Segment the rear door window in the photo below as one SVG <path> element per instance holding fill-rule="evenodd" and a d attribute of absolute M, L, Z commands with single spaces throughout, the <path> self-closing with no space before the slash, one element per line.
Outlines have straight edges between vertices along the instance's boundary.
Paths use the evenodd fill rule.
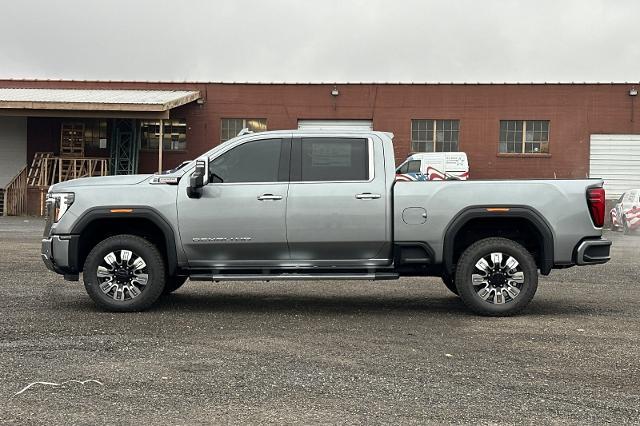
<path fill-rule="evenodd" d="M 300 138 L 299 149 L 294 149 L 294 153 L 299 153 L 298 173 L 292 173 L 298 175 L 300 181 L 365 181 L 369 179 L 369 148 L 368 139 L 362 138 L 316 137 Z"/>

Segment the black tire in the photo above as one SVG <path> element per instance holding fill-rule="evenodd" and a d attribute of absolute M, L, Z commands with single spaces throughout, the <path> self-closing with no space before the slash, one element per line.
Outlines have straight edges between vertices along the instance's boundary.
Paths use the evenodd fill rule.
<path fill-rule="evenodd" d="M 631 231 L 625 218 L 623 218 L 623 229 L 624 235 L 630 235 L 631 233 Z"/>
<path fill-rule="evenodd" d="M 523 246 L 511 240 L 503 238 L 488 238 L 476 242 L 465 250 L 458 261 L 456 271 L 456 287 L 463 302 L 475 313 L 486 316 L 508 316 L 518 313 L 528 305 L 536 293 L 538 284 L 538 271 L 534 258 Z M 483 270 L 475 266 L 487 257 L 491 257 L 492 265 L 487 264 L 487 268 L 494 272 L 482 274 Z M 509 264 L 510 258 L 516 259 L 517 264 L 512 270 L 508 265 L 500 266 L 504 264 Z M 501 262 L 493 262 L 492 253 L 500 253 Z M 473 284 L 474 275 L 479 279 L 487 280 L 477 285 Z M 518 289 L 518 293 L 512 298 L 510 291 L 514 293 Z M 482 292 L 487 298 L 481 297 Z M 504 261 L 504 255 L 509 256 Z"/>
<path fill-rule="evenodd" d="M 188 278 L 189 277 L 183 276 L 170 276 L 166 278 L 165 286 L 163 291 L 163 295 L 166 295 L 172 293 L 177 290 L 184 285 Z"/>
<path fill-rule="evenodd" d="M 458 295 L 458 291 L 456 287 L 455 278 L 451 276 L 448 274 L 443 274 L 441 278 L 444 284 L 450 291 L 456 295 Z"/>
<path fill-rule="evenodd" d="M 86 291 L 94 302 L 100 307 L 106 310 L 116 312 L 132 312 L 139 311 L 149 308 L 160 296 L 164 289 L 166 277 L 164 260 L 160 252 L 152 243 L 138 236 L 122 234 L 110 237 L 97 244 L 90 252 L 85 261 L 83 271 L 83 278 Z M 101 265 L 105 265 L 105 257 L 112 253 L 120 252 L 120 263 L 130 263 L 123 261 L 122 250 L 131 252 L 143 259 L 145 266 L 142 270 L 147 277 L 146 285 L 137 287 L 140 293 L 134 297 L 129 290 L 130 299 L 125 300 L 115 300 L 116 289 L 112 295 L 106 294 L 100 287 L 102 279 L 114 283 L 116 273 L 111 273 L 111 278 L 98 278 L 98 269 Z M 126 297 L 126 292 L 122 290 L 123 299 Z M 103 281 L 103 285 L 110 284 Z"/>

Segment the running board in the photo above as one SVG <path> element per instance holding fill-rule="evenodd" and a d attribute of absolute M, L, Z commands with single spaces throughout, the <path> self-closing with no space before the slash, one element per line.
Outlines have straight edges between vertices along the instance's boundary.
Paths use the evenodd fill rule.
<path fill-rule="evenodd" d="M 188 277 L 193 281 L 285 281 L 308 280 L 391 280 L 399 278 L 399 274 L 387 272 L 381 273 L 321 273 L 311 274 L 295 273 L 273 274 L 192 274 Z"/>

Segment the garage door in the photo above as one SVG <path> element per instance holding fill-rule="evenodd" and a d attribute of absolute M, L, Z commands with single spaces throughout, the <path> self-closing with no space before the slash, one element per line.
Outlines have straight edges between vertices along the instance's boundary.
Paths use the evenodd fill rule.
<path fill-rule="evenodd" d="M 27 117 L 0 117 L 0 190 L 4 188 L 20 171 L 23 167 L 27 165 Z"/>
<path fill-rule="evenodd" d="M 369 131 L 373 130 L 373 124 L 371 120 L 298 120 L 298 129 L 303 130 L 346 130 Z"/>
<path fill-rule="evenodd" d="M 633 188 L 640 188 L 640 135 L 591 135 L 590 142 L 590 177 L 604 179 L 607 198 L 617 198 L 624 192 Z"/>

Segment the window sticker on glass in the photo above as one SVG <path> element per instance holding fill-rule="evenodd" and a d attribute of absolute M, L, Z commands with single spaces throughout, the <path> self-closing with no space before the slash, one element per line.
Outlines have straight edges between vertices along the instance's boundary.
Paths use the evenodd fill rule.
<path fill-rule="evenodd" d="M 340 143 L 330 143 L 323 142 L 312 144 L 311 157 L 312 160 L 311 165 L 315 167 L 349 167 L 351 164 L 351 145 Z"/>
<path fill-rule="evenodd" d="M 340 138 L 329 137 L 325 138 L 301 138 L 301 180 L 306 181 L 332 181 L 355 180 L 366 180 L 368 176 L 368 155 L 367 140 L 360 138 Z"/>

